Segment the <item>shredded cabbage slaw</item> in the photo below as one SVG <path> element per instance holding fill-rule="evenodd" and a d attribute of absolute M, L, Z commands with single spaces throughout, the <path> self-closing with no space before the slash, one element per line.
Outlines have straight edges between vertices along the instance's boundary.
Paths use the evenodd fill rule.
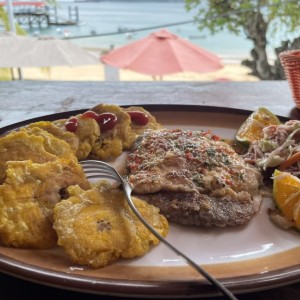
<path fill-rule="evenodd" d="M 286 161 L 296 153 L 300 152 L 300 121 L 296 120 L 290 120 L 283 124 L 277 125 L 271 125 L 263 129 L 263 138 L 259 140 L 250 143 L 247 153 L 243 155 L 245 161 L 265 171 L 268 168 L 279 166 Z M 300 176 L 300 160 L 287 167 L 287 171 L 295 176 Z"/>

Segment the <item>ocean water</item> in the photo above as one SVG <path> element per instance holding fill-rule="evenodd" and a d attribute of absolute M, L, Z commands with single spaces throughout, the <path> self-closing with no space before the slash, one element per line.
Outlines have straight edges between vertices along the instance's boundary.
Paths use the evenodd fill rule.
<path fill-rule="evenodd" d="M 94 48 L 105 49 L 116 48 L 138 39 L 143 38 L 159 28 L 166 28 L 170 31 L 180 36 L 201 47 L 230 60 L 241 59 L 249 57 L 249 53 L 252 47 L 252 42 L 246 39 L 245 35 L 242 34 L 238 36 L 225 31 L 212 35 L 206 30 L 199 31 L 193 21 L 194 12 L 187 12 L 184 6 L 184 1 L 113 1 L 87 2 L 59 1 L 58 12 L 59 18 L 68 19 L 68 8 L 77 6 L 79 11 L 79 25 L 71 26 L 52 26 L 48 28 L 33 28 L 31 29 L 24 27 L 31 35 L 51 35 L 59 37 L 69 36 L 73 38 L 72 42 L 87 48 Z M 75 38 L 79 36 L 95 34 L 117 33 L 121 29 L 128 29 L 134 31 L 131 33 L 124 33 L 101 36 L 94 36 L 86 38 Z M 156 29 L 134 32 L 135 29 L 147 28 L 148 27 L 158 27 Z M 190 21 L 190 23 L 172 26 L 166 26 L 169 24 L 180 23 Z"/>

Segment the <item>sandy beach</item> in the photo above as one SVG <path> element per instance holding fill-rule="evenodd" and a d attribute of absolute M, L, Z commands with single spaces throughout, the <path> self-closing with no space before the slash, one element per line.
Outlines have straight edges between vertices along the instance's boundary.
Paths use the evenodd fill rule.
<path fill-rule="evenodd" d="M 153 77 L 126 70 L 120 70 L 109 68 L 109 72 L 110 76 L 106 76 L 107 73 L 103 64 L 96 65 L 75 67 L 62 67 L 40 68 L 26 68 L 22 69 L 23 79 L 26 80 L 54 80 L 77 81 L 97 81 L 110 80 L 133 81 L 153 81 Z M 250 69 L 238 63 L 224 63 L 224 68 L 216 72 L 204 73 L 200 74 L 187 72 L 164 76 L 161 80 L 166 81 L 259 81 L 256 77 L 249 75 Z"/>
<path fill-rule="evenodd" d="M 151 76 L 138 73 L 128 70 L 118 69 L 101 63 L 99 58 L 99 65 L 92 65 L 73 67 L 64 66 L 47 68 L 22 68 L 23 80 L 51 80 L 74 81 L 125 81 L 146 81 L 161 80 L 160 78 L 154 78 Z M 251 70 L 247 67 L 241 65 L 242 58 L 226 57 L 220 56 L 224 67 L 218 71 L 206 73 L 198 73 L 186 72 L 163 76 L 162 81 L 258 81 L 258 78 L 249 74 Z M 106 50 L 94 48 L 85 48 L 85 50 L 100 58 L 101 56 Z"/>

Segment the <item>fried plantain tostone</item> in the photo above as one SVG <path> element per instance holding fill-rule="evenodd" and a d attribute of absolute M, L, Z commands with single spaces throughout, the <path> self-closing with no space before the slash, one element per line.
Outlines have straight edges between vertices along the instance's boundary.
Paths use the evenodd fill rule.
<path fill-rule="evenodd" d="M 104 142 L 100 143 L 100 147 L 96 143 L 95 149 L 93 149 L 92 154 L 93 158 L 105 159 L 109 157 L 111 153 L 111 157 L 116 157 L 116 148 L 108 146 L 118 144 L 118 149 L 121 148 L 127 150 L 131 149 L 135 141 L 139 135 L 148 129 L 158 129 L 162 127 L 156 120 L 156 119 L 152 114 L 141 107 L 137 107 L 133 106 L 128 108 L 123 108 L 117 105 L 109 104 L 102 104 L 95 106 L 92 110 L 99 114 L 106 112 L 112 113 L 116 115 L 118 119 L 118 123 L 113 129 L 106 132 L 101 133 L 101 138 Z M 131 111 L 138 111 L 143 113 L 147 115 L 150 121 L 145 125 L 141 125 L 134 123 L 128 113 Z M 105 149 L 101 149 L 101 144 L 103 145 Z M 120 151 L 118 155 L 122 154 L 120 149 Z"/>
<path fill-rule="evenodd" d="M 38 122 L 32 123 L 26 126 L 25 129 L 30 128 L 28 129 L 35 128 L 39 128 L 45 130 L 59 139 L 63 140 L 68 144 L 69 144 L 74 154 L 76 154 L 77 151 L 79 147 L 79 140 L 77 136 L 73 133 L 60 128 L 53 123 L 54 122 L 46 121 L 42 121 Z"/>
<path fill-rule="evenodd" d="M 91 109 L 98 114 L 106 113 L 110 113 L 115 114 L 118 120 L 117 125 L 112 129 L 101 133 L 100 138 L 93 149 L 91 155 L 92 158 L 99 159 L 103 159 L 114 158 L 120 155 L 123 149 L 128 149 L 128 144 L 132 145 L 136 138 L 135 134 L 131 132 L 130 125 L 130 117 L 122 108 L 117 105 L 109 104 L 100 104 Z"/>
<path fill-rule="evenodd" d="M 150 249 L 151 244 L 157 244 L 158 240 L 142 225 L 132 212 L 124 198 L 123 192 L 111 189 L 100 190 L 95 187 L 88 191 L 84 191 L 77 187 L 69 187 L 68 191 L 70 198 L 57 204 L 54 210 L 54 227 L 58 236 L 58 244 L 62 246 L 66 252 L 74 262 L 82 265 L 87 265 L 94 268 L 103 267 L 111 263 L 120 257 L 130 258 L 146 254 Z M 161 215 L 159 215 L 158 209 L 138 199 L 134 199 L 135 203 L 153 226 L 165 237 L 168 232 L 168 221 Z"/>
<path fill-rule="evenodd" d="M 94 119 L 88 118 L 84 118 L 81 114 L 76 116 L 78 123 L 78 127 L 74 134 L 75 134 L 79 141 L 79 145 L 76 154 L 78 160 L 83 160 L 87 158 L 90 154 L 95 144 L 95 143 L 99 141 L 100 133 L 100 129 L 98 123 Z M 62 119 L 53 122 L 54 125 L 67 132 L 65 126 L 67 119 Z"/>
<path fill-rule="evenodd" d="M 54 136 L 54 135 L 38 127 L 27 127 L 20 130 L 25 132 L 30 135 L 40 136 L 44 138 L 44 140 L 43 144 L 45 148 L 46 151 L 57 156 L 59 158 L 72 160 L 77 161 L 77 158 L 74 153 L 69 144 L 63 140 Z"/>
<path fill-rule="evenodd" d="M 56 232 L 53 229 L 53 211 L 54 207 L 65 195 L 66 188 L 71 185 L 79 185 L 84 189 L 89 189 L 90 185 L 85 176 L 80 165 L 71 160 L 67 160 L 57 159 L 57 161 L 40 164 L 33 163 L 32 161 L 22 161 L 8 162 L 7 177 L 3 185 L 0 186 L 0 240 L 3 245 L 14 247 L 44 249 L 49 248 L 55 245 L 57 240 Z"/>
<path fill-rule="evenodd" d="M 146 130 L 149 129 L 156 130 L 162 128 L 162 126 L 161 124 L 157 122 L 156 118 L 148 111 L 143 108 L 144 107 L 136 106 L 130 106 L 132 107 L 124 108 L 124 111 L 128 112 L 137 111 L 141 112 L 147 115 L 149 119 L 148 123 L 145 125 L 141 125 L 134 123 L 136 122 L 131 121 L 130 125 L 131 129 L 131 131 L 135 133 L 136 135 L 136 137 L 141 134 Z M 130 149 L 132 146 L 133 145 L 130 145 Z"/>
<path fill-rule="evenodd" d="M 36 163 L 42 163 L 51 161 L 55 161 L 58 157 L 54 154 L 49 152 L 45 149 L 45 140 L 42 136 L 30 135 L 25 132 L 12 132 L 5 136 L 0 138 L 0 183 L 3 183 L 6 177 L 6 163 L 9 161 L 15 161 L 30 160 Z"/>

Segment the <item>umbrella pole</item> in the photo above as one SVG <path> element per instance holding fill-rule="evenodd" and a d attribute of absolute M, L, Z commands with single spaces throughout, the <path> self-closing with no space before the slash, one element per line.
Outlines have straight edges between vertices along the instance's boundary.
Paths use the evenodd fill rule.
<path fill-rule="evenodd" d="M 163 76 L 162 75 L 158 75 L 156 78 L 156 75 L 152 75 L 152 79 L 155 81 L 162 81 L 163 80 Z"/>
<path fill-rule="evenodd" d="M 13 81 L 15 80 L 14 71 L 14 69 L 12 68 L 10 68 L 11 72 L 11 77 Z"/>
<path fill-rule="evenodd" d="M 23 80 L 22 70 L 19 68 L 17 69 L 18 71 L 19 80 Z"/>

